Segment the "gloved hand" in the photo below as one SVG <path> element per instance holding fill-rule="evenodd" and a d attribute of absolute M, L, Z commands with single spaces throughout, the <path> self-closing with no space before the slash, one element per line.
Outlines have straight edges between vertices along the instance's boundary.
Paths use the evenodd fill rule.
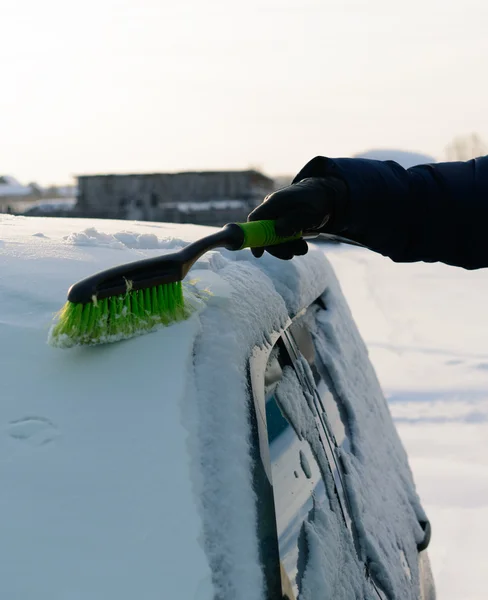
<path fill-rule="evenodd" d="M 336 204 L 345 200 L 347 193 L 346 184 L 341 180 L 334 177 L 309 177 L 275 192 L 266 197 L 262 204 L 253 210 L 248 217 L 248 221 L 272 219 L 276 221 L 275 227 L 277 235 L 285 237 L 292 236 L 301 231 L 320 232 L 332 220 Z M 261 257 L 265 249 L 274 256 L 287 261 L 297 255 L 305 255 L 308 250 L 307 242 L 303 239 L 298 240 L 264 248 L 253 248 L 252 252 L 255 257 Z"/>

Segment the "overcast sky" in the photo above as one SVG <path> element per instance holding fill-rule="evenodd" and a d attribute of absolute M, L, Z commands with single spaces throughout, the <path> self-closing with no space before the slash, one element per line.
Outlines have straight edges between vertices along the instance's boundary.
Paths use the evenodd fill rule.
<path fill-rule="evenodd" d="M 160 0 L 0 0 L 0 174 L 12 174 L 23 182 L 62 183 L 79 173 L 239 168 L 257 165 L 268 174 L 295 173 L 313 155 L 346 156 L 374 147 L 390 147 L 418 151 L 443 159 L 444 148 L 454 135 L 476 131 L 488 141 L 488 2 L 484 0 L 414 0 L 399 2 L 391 0 Z"/>

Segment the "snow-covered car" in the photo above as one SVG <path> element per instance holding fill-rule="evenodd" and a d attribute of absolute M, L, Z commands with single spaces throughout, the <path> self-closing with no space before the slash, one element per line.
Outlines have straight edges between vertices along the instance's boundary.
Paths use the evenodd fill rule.
<path fill-rule="evenodd" d="M 185 294 L 197 309 L 188 320 L 118 343 L 61 350 L 46 345 L 50 323 L 72 283 L 103 268 L 174 250 L 208 233 L 208 228 L 186 225 L 0 216 L 0 378 L 2 391 L 0 473 L 0 589 L 2 598 L 65 600 L 154 600 L 163 598 L 197 600 L 433 599 L 435 594 L 426 550 L 431 528 L 417 496 L 407 459 L 365 348 L 323 250 L 313 246 L 308 255 L 284 263 L 268 255 L 257 261 L 250 252 L 211 251 L 195 264 L 185 284 Z"/>

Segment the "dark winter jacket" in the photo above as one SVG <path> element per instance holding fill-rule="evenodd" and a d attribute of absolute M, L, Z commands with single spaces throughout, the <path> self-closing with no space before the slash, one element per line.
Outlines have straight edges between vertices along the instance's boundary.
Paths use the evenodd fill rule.
<path fill-rule="evenodd" d="M 332 159 L 317 157 L 308 163 L 297 176 L 293 182 L 309 177 L 332 175 L 344 179 L 349 189 L 349 197 L 346 204 L 337 207 L 330 224 L 330 231 L 356 241 L 399 262 L 425 261 L 430 262 L 438 261 L 470 269 L 488 267 L 488 156 L 464 162 L 442 163 L 418 166 L 406 170 L 396 163 L 362 159 Z"/>

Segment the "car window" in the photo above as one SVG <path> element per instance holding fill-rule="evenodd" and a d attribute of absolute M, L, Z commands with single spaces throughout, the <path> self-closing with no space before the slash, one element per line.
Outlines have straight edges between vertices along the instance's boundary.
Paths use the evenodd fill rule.
<path fill-rule="evenodd" d="M 317 328 L 312 326 L 314 314 L 319 307 L 311 306 L 305 318 L 295 320 L 288 329 L 288 334 L 292 336 L 297 349 L 307 362 L 311 371 L 320 402 L 323 417 L 327 423 L 329 432 L 333 437 L 336 445 L 350 451 L 350 441 L 347 423 L 347 416 L 338 396 L 334 391 L 333 382 L 316 349 L 316 343 L 320 332 Z"/>
<path fill-rule="evenodd" d="M 279 398 L 281 382 L 287 369 L 293 369 L 292 362 L 283 344 L 279 342 L 270 355 L 265 374 L 265 406 L 276 517 L 283 590 L 289 585 L 288 597 L 292 600 L 291 591 L 297 598 L 301 579 L 306 563 L 306 544 L 303 529 L 303 524 L 313 510 L 315 503 L 322 504 L 326 499 L 326 490 L 319 466 L 308 442 L 300 438 L 282 409 Z"/>
<path fill-rule="evenodd" d="M 341 475 L 334 453 L 334 444 L 321 417 L 322 403 L 315 390 L 315 380 L 310 371 L 309 364 L 298 350 L 291 336 L 285 331 L 276 341 L 271 353 L 263 348 L 254 350 L 250 371 L 252 389 L 251 408 L 253 423 L 253 440 L 257 502 L 257 527 L 262 565 L 268 600 L 297 600 L 301 597 L 315 597 L 327 588 L 328 597 L 334 597 L 340 591 L 348 597 L 382 597 L 373 592 L 373 582 L 369 579 L 367 566 L 362 563 L 345 498 Z"/>
<path fill-rule="evenodd" d="M 309 381 L 310 389 L 315 399 L 325 433 L 325 439 L 332 442 L 338 449 L 344 449 L 347 453 L 351 453 L 351 437 L 347 413 L 328 370 L 321 358 L 320 348 L 327 347 L 328 342 L 321 327 L 317 327 L 316 318 L 318 312 L 325 308 L 316 303 L 308 308 L 306 312 L 292 322 L 284 335 L 290 353 L 296 355 L 296 364 L 305 363 L 306 369 L 301 378 Z M 345 488 L 344 481 L 345 472 L 341 452 L 334 450 L 328 457 L 333 472 L 336 488 L 347 524 L 353 538 L 358 554 L 360 547 L 357 530 L 357 523 L 353 522 L 350 500 Z M 371 576 L 370 564 L 366 563 L 365 572 L 375 592 L 375 597 L 386 599 L 385 594 Z"/>
<path fill-rule="evenodd" d="M 295 354 L 298 364 L 302 364 L 302 375 L 302 379 L 309 382 L 310 391 L 314 399 L 318 415 L 317 419 L 322 440 L 332 472 L 344 519 L 357 545 L 358 541 L 356 532 L 352 522 L 351 507 L 344 483 L 344 471 L 341 457 L 335 448 L 341 448 L 350 453 L 350 440 L 345 410 L 335 390 L 333 382 L 316 349 L 317 343 L 326 343 L 326 340 L 319 339 L 320 331 L 315 322 L 315 314 L 321 308 L 316 305 L 311 305 L 305 314 L 293 321 L 285 333 L 284 337 L 290 352 Z M 307 369 L 303 369 L 303 362 Z"/>

